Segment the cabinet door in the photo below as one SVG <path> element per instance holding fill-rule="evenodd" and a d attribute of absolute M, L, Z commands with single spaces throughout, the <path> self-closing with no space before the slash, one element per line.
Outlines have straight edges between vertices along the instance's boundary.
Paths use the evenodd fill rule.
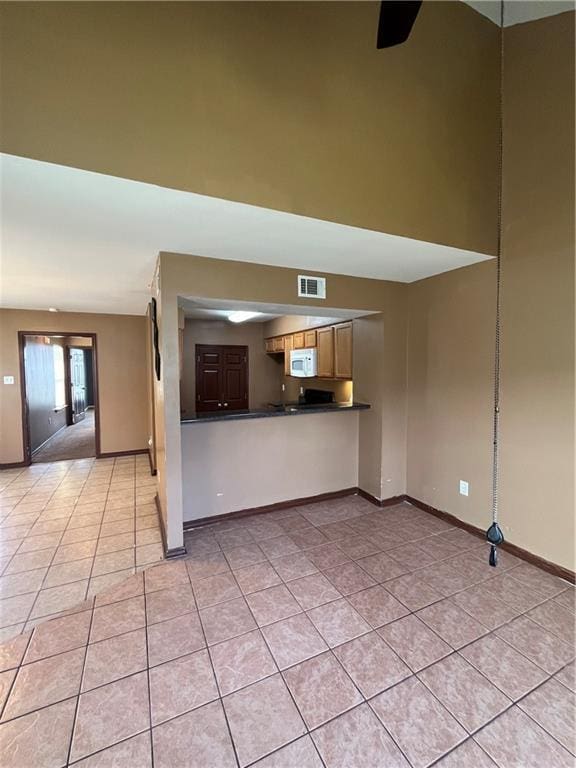
<path fill-rule="evenodd" d="M 293 336 L 285 336 L 284 339 L 284 375 L 289 376 L 290 374 L 290 352 L 293 348 Z"/>
<path fill-rule="evenodd" d="M 316 348 L 316 330 L 312 330 L 304 332 L 304 347 L 308 349 L 309 348 Z"/>
<path fill-rule="evenodd" d="M 318 367 L 317 376 L 323 378 L 330 378 L 334 377 L 334 331 L 333 327 L 321 329 L 317 331 L 317 359 Z"/>
<path fill-rule="evenodd" d="M 334 344 L 335 348 L 334 363 L 334 374 L 336 378 L 352 379 L 352 323 L 343 323 L 334 327 Z"/>
<path fill-rule="evenodd" d="M 274 352 L 282 352 L 284 349 L 284 338 L 282 337 L 276 337 L 274 340 Z"/>
<path fill-rule="evenodd" d="M 267 338 L 269 339 L 265 339 L 265 352 L 268 353 L 273 353 L 274 351 L 274 344 L 275 340 L 272 338 Z"/>
<path fill-rule="evenodd" d="M 293 341 L 294 349 L 300 349 L 304 348 L 305 344 L 304 339 L 304 334 L 303 332 L 300 332 L 293 334 Z"/>

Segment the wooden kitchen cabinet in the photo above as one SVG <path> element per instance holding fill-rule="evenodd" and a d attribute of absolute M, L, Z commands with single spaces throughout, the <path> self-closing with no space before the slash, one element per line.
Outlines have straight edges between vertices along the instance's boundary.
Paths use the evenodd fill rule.
<path fill-rule="evenodd" d="M 282 337 L 277 337 L 273 339 L 274 343 L 274 352 L 283 352 L 284 350 L 284 338 Z"/>
<path fill-rule="evenodd" d="M 265 352 L 268 353 L 272 353 L 275 351 L 274 346 L 275 339 L 271 338 L 267 338 L 266 340 L 265 338 Z"/>
<path fill-rule="evenodd" d="M 305 335 L 303 332 L 299 332 L 292 335 L 293 343 L 293 349 L 303 349 L 305 346 Z"/>
<path fill-rule="evenodd" d="M 344 323 L 334 326 L 334 374 L 335 378 L 348 379 L 352 379 L 353 370 L 352 349 L 352 322 Z"/>
<path fill-rule="evenodd" d="M 317 376 L 320 378 L 334 378 L 334 327 L 322 328 L 317 331 Z"/>
<path fill-rule="evenodd" d="M 304 346 L 306 349 L 311 348 L 316 348 L 316 330 L 312 330 L 304 332 Z"/>
<path fill-rule="evenodd" d="M 293 336 L 285 336 L 284 339 L 284 373 L 287 377 L 291 375 L 290 366 L 290 352 L 293 348 Z"/>

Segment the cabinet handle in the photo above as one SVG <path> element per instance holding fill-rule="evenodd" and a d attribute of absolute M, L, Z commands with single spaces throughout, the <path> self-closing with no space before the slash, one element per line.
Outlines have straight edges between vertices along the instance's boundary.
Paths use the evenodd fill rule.
<path fill-rule="evenodd" d="M 218 407 L 222 407 L 222 403 L 219 402 L 218 405 Z"/>
<path fill-rule="evenodd" d="M 226 401 L 224 404 L 224 407 L 228 407 L 228 403 Z"/>

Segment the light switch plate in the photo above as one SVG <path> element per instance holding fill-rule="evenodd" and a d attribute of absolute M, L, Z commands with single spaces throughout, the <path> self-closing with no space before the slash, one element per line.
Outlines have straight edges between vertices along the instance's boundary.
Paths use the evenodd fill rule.
<path fill-rule="evenodd" d="M 466 481 L 460 480 L 459 486 L 459 490 L 460 494 L 464 496 L 468 496 L 469 494 L 469 483 Z"/>
<path fill-rule="evenodd" d="M 6 385 L 13 385 L 15 382 L 14 376 L 4 376 L 3 379 L 3 383 Z"/>

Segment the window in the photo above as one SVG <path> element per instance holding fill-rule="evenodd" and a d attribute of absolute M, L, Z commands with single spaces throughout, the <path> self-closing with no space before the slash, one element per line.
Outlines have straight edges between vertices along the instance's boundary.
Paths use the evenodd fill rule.
<path fill-rule="evenodd" d="M 64 348 L 59 345 L 54 345 L 52 348 L 53 352 L 54 368 L 55 400 L 55 408 L 60 409 L 66 406 L 65 381 Z"/>

